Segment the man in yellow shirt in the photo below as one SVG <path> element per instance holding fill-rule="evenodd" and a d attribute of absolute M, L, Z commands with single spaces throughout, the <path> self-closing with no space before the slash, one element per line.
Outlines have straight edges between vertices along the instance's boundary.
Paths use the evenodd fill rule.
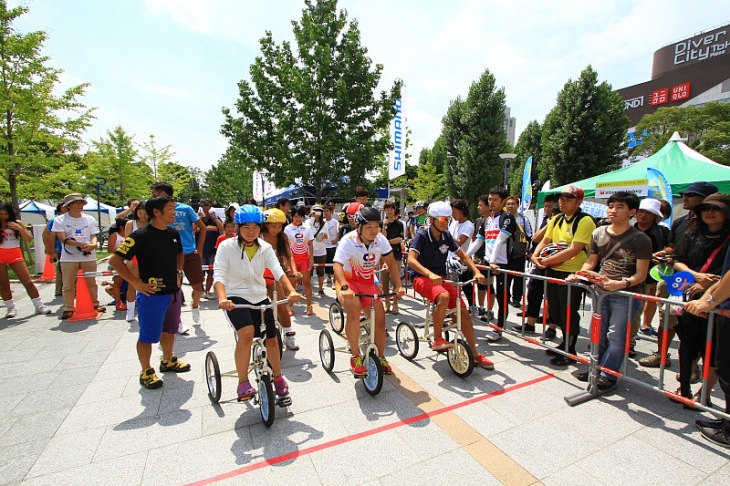
<path fill-rule="evenodd" d="M 580 210 L 585 192 L 579 187 L 570 185 L 559 196 L 559 206 L 562 214 L 552 219 L 548 225 L 545 235 L 533 253 L 532 261 L 539 269 L 546 269 L 546 276 L 563 280 L 569 275 L 581 269 L 588 257 L 587 248 L 590 243 L 595 224 L 592 218 Z M 568 286 L 548 283 L 546 292 L 551 320 L 560 326 L 563 336 L 563 341 L 559 347 L 564 350 L 567 340 L 567 352 L 573 355 L 577 354 L 575 348 L 580 329 L 578 308 L 581 295 L 580 288 L 572 287 L 569 295 Z M 550 364 L 560 366 L 566 366 L 575 362 L 573 359 L 548 350 L 548 354 L 555 355 Z M 562 248 L 548 256 L 541 256 L 542 250 L 552 243 L 559 243 Z"/>

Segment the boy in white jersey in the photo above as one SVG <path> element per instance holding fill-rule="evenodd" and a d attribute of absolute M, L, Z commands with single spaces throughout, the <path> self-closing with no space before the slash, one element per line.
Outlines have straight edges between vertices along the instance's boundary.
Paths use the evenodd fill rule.
<path fill-rule="evenodd" d="M 340 300 L 346 311 L 346 333 L 352 354 L 350 363 L 354 376 L 358 378 L 366 375 L 367 371 L 363 364 L 363 358 L 359 352 L 359 320 L 362 308 L 370 308 L 371 298 L 365 297 L 355 298 L 356 293 L 378 295 L 380 291 L 375 284 L 373 276 L 381 258 L 388 267 L 398 299 L 406 293 L 402 287 L 398 268 L 393 257 L 391 246 L 386 237 L 380 233 L 381 220 L 379 212 L 371 207 L 361 207 L 355 215 L 356 231 L 349 232 L 340 241 L 334 257 L 334 274 Z M 384 355 L 386 341 L 385 328 L 385 316 L 382 303 L 378 297 L 375 306 L 375 343 L 378 349 L 383 373 L 390 374 L 392 370 Z"/>
<path fill-rule="evenodd" d="M 296 265 L 297 270 L 301 272 L 306 298 L 306 315 L 313 315 L 312 302 L 312 292 L 311 281 L 312 271 L 314 264 L 314 253 L 313 244 L 314 236 L 309 226 L 304 224 L 304 219 L 306 215 L 306 211 L 304 207 L 299 207 L 294 210 L 292 223 L 285 227 L 284 232 L 288 239 L 292 255 Z M 290 306 L 290 315 L 293 315 L 293 308 Z"/>

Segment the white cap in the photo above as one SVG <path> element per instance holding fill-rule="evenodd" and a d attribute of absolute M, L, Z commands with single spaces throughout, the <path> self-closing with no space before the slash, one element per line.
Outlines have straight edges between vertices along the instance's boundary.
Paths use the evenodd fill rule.
<path fill-rule="evenodd" d="M 444 201 L 436 201 L 431 203 L 428 207 L 428 216 L 433 217 L 452 217 L 452 210 L 451 206 L 448 202 Z"/>
<path fill-rule="evenodd" d="M 663 220 L 664 217 L 661 211 L 661 202 L 656 199 L 648 198 L 641 200 L 639 208 L 640 210 L 644 210 L 657 216 L 657 221 Z"/>

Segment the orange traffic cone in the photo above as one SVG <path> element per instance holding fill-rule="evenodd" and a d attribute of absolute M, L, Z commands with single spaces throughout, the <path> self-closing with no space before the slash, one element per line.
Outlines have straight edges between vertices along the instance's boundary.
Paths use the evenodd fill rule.
<path fill-rule="evenodd" d="M 98 319 L 99 314 L 93 305 L 84 274 L 83 270 L 79 269 L 77 274 L 76 291 L 76 307 L 74 314 L 66 321 L 69 322 L 93 319 Z"/>
<path fill-rule="evenodd" d="M 56 278 L 56 274 L 54 265 L 51 259 L 50 255 L 47 255 L 46 261 L 44 267 L 42 275 L 35 281 L 38 282 L 55 282 Z"/>

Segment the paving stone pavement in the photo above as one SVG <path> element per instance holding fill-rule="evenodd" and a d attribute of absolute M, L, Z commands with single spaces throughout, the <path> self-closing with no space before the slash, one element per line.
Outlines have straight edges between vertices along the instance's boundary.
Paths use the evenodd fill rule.
<path fill-rule="evenodd" d="M 139 366 L 135 351 L 137 326 L 111 307 L 99 320 L 69 323 L 58 320 L 60 312 L 47 316 L 34 316 L 31 302 L 20 285 L 13 284 L 19 315 L 14 319 L 0 319 L 0 485 L 104 484 L 137 485 L 182 484 L 373 484 L 627 484 L 730 485 L 730 452 L 702 439 L 693 421 L 701 416 L 641 387 L 622 383 L 616 392 L 570 408 L 563 398 L 583 389 L 573 375 L 585 365 L 559 369 L 551 366 L 543 350 L 511 334 L 491 345 L 482 338 L 487 326 L 477 322 L 478 345 L 496 363 L 495 371 L 477 369 L 466 380 L 454 376 L 443 356 L 432 353 L 423 342 L 415 360 L 408 361 L 399 355 L 394 341 L 389 339 L 386 355 L 395 368 L 379 395 L 371 397 L 349 372 L 347 355 L 337 352 L 332 374 L 323 371 L 318 352 L 318 334 L 327 327 L 327 308 L 333 300 L 333 291 L 327 287 L 325 297 L 314 297 L 316 316 L 304 316 L 304 303 L 296 305 L 294 321 L 300 351 L 284 351 L 283 364 L 294 404 L 277 410 L 274 425 L 264 428 L 256 405 L 234 401 L 236 379 L 223 377 L 223 402 L 215 406 L 209 402 L 203 369 L 206 352 L 214 350 L 224 371 L 233 369 L 234 337 L 216 302 L 201 300 L 202 323 L 192 323 L 190 301 L 183 309 L 183 322 L 191 328 L 190 335 L 176 338 L 176 355 L 193 366 L 191 373 L 161 373 L 165 383 L 161 390 L 143 390 L 138 383 Z M 425 309 L 420 301 L 409 298 L 401 304 L 401 315 L 386 317 L 392 338 L 397 320 L 422 323 Z M 53 298 L 52 284 L 38 284 L 41 294 L 54 310 L 60 309 L 61 298 Z M 655 349 L 655 338 L 638 340 L 639 358 Z M 642 369 L 629 361 L 631 376 L 656 377 L 655 370 Z M 580 351 L 585 351 L 589 312 L 583 312 Z M 724 404 L 718 390 L 712 395 L 716 408 Z M 665 382 L 673 385 L 676 361 Z M 511 322 L 518 323 L 512 308 Z"/>

